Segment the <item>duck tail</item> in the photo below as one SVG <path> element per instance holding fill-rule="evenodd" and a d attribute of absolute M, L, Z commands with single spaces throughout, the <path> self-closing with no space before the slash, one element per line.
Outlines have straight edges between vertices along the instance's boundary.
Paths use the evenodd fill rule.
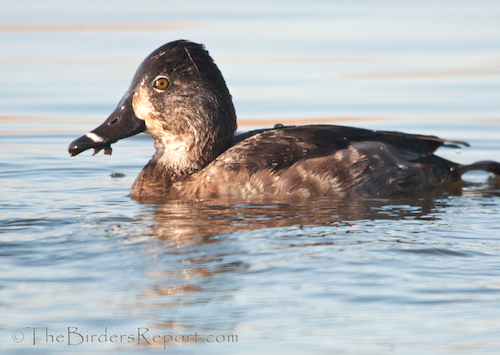
<path fill-rule="evenodd" d="M 500 176 L 500 163 L 493 161 L 481 161 L 468 165 L 462 165 L 458 166 L 457 170 L 460 176 L 465 173 L 469 171 L 475 171 L 479 170 L 488 172 L 493 173 Z"/>

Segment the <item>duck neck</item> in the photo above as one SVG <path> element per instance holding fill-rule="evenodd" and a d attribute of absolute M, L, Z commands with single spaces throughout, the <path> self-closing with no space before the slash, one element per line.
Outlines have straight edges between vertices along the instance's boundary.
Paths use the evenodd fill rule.
<path fill-rule="evenodd" d="M 174 144 L 167 146 L 155 139 L 156 153 L 142 170 L 136 179 L 131 189 L 131 196 L 137 199 L 141 199 L 145 197 L 169 194 L 173 184 L 178 181 L 183 179 L 197 171 L 203 168 L 204 165 L 193 157 L 193 152 L 189 151 L 185 146 Z"/>
<path fill-rule="evenodd" d="M 170 196 L 171 197 L 177 193 L 173 189 L 173 185 L 179 181 L 184 180 L 193 174 L 202 169 L 231 146 L 230 140 L 221 146 L 221 141 L 209 143 L 205 141 L 201 144 L 200 140 L 175 139 L 155 138 L 155 145 L 156 151 L 154 155 L 136 179 L 131 189 L 131 197 L 137 200 L 142 200 L 150 198 Z"/>
<path fill-rule="evenodd" d="M 131 189 L 130 194 L 133 199 L 139 200 L 156 196 L 164 196 L 165 194 L 169 194 L 173 184 L 183 178 L 186 174 L 180 173 L 164 163 L 158 161 L 153 157 L 142 170 L 136 179 Z"/>

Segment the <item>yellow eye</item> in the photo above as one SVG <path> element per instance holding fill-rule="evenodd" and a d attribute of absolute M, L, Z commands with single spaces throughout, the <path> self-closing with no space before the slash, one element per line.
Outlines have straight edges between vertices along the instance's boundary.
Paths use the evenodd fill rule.
<path fill-rule="evenodd" d="M 161 77 L 155 80 L 153 85 L 154 87 L 155 88 L 159 90 L 166 90 L 169 84 L 167 78 Z"/>

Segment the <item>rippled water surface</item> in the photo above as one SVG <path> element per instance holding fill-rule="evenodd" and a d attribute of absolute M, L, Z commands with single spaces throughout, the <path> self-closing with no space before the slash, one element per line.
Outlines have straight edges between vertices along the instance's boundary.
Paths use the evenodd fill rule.
<path fill-rule="evenodd" d="M 469 173 L 462 188 L 407 198 L 342 200 L 275 198 L 238 200 L 172 201 L 160 205 L 138 204 L 127 197 L 132 182 L 153 152 L 152 141 L 144 134 L 115 143 L 112 157 L 86 153 L 70 159 L 66 150 L 69 142 L 99 125 L 115 107 L 142 59 L 161 44 L 184 37 L 205 44 L 223 72 L 233 97 L 242 130 L 282 123 L 329 123 L 439 135 L 445 138 L 469 141 L 471 148 L 440 150 L 442 156 L 465 164 L 480 160 L 500 160 L 500 3 L 496 1 L 385 1 L 231 2 L 95 1 L 69 2 L 45 0 L 2 4 L 0 19 L 0 280 L 0 354 L 112 353 L 253 354 L 498 354 L 500 350 L 500 180 L 483 173 Z"/>

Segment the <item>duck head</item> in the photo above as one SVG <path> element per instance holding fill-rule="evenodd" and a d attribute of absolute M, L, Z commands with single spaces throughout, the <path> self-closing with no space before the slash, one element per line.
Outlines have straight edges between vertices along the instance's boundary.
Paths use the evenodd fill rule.
<path fill-rule="evenodd" d="M 129 88 L 114 111 L 102 125 L 71 143 L 68 149 L 71 157 L 93 147 L 95 154 L 101 150 L 106 154 L 111 154 L 111 144 L 119 140 L 143 132 L 154 138 L 156 151 L 151 162 L 163 164 L 179 174 L 192 172 L 202 168 L 231 146 L 236 128 L 236 117 L 231 97 L 221 73 L 208 53 L 202 45 L 183 40 L 179 40 L 160 47 L 147 57 L 139 67 Z"/>

